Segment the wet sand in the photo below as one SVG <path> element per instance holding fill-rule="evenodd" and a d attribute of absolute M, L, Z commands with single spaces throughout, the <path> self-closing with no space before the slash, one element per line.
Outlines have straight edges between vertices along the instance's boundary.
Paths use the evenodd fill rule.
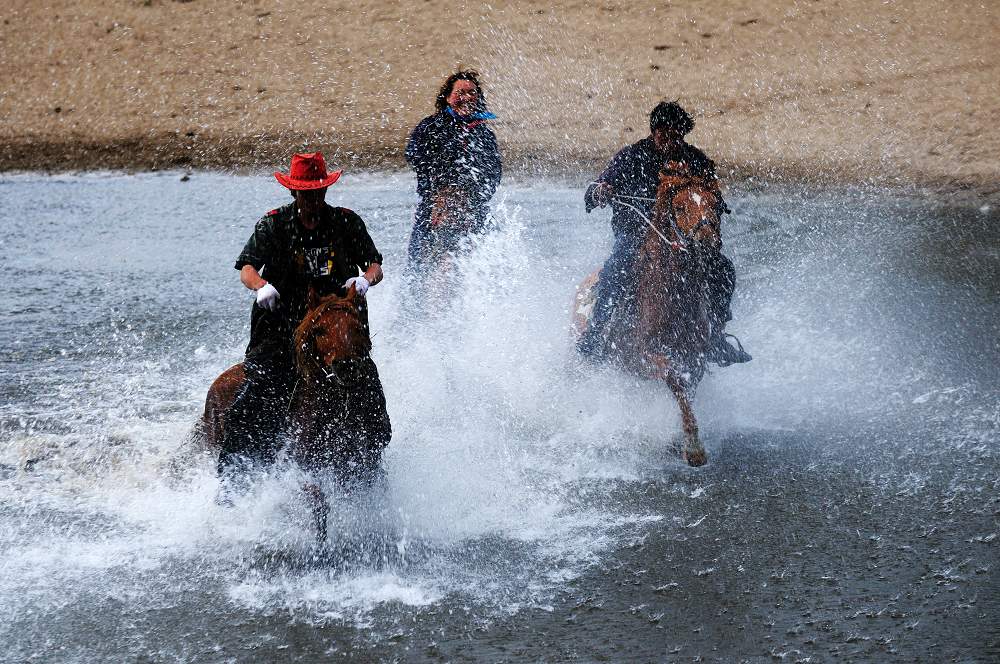
<path fill-rule="evenodd" d="M 961 1 L 944 7 L 929 0 L 902 3 L 742 1 L 738 3 L 686 2 L 457 3 L 435 0 L 418 3 L 223 2 L 155 0 L 52 2 L 13 1 L 0 28 L 0 170 L 206 168 L 266 170 L 284 164 L 293 150 L 318 148 L 346 168 L 403 168 L 402 149 L 408 132 L 432 107 L 438 83 L 458 65 L 481 70 L 510 174 L 590 171 L 621 146 L 645 135 L 647 110 L 661 98 L 677 98 L 696 114 L 698 125 L 689 139 L 716 159 L 729 177 L 940 186 L 1000 198 L 1000 65 L 994 47 L 1000 34 L 1000 6 Z"/>

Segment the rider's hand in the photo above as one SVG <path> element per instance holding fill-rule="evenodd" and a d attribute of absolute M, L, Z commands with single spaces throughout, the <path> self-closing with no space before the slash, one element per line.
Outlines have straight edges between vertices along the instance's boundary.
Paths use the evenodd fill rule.
<path fill-rule="evenodd" d="M 436 204 L 432 208 L 430 218 L 430 226 L 433 228 L 437 228 L 445 224 L 447 217 L 443 210 L 443 206 Z"/>
<path fill-rule="evenodd" d="M 256 301 L 259 306 L 270 311 L 276 310 L 280 296 L 275 287 L 269 283 L 266 283 L 256 291 Z"/>
<path fill-rule="evenodd" d="M 598 207 L 604 208 L 610 203 L 613 198 L 615 193 L 613 188 L 609 183 L 603 182 L 597 185 L 593 191 L 592 198 Z"/>
<path fill-rule="evenodd" d="M 363 276 L 353 277 L 347 280 L 344 285 L 344 288 L 349 290 L 352 285 L 354 285 L 358 295 L 364 296 L 371 285 L 367 278 Z"/>

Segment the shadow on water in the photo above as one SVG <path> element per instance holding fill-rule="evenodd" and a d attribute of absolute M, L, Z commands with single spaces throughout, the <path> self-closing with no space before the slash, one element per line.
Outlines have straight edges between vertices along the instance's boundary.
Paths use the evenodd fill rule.
<path fill-rule="evenodd" d="M 409 541 L 403 546 L 398 535 L 394 533 L 380 534 L 371 533 L 363 535 L 342 534 L 330 541 L 305 548 L 300 547 L 277 549 L 264 545 L 256 545 L 240 554 L 240 566 L 248 572 L 264 576 L 277 577 L 296 575 L 316 571 L 323 571 L 333 575 L 347 575 L 361 571 L 380 572 L 405 569 L 408 565 L 424 563 L 440 553 L 429 543 Z"/>

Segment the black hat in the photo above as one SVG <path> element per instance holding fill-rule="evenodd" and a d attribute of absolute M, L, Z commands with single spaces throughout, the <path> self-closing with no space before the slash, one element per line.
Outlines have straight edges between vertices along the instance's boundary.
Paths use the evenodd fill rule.
<path fill-rule="evenodd" d="M 690 115 L 683 109 L 677 101 L 666 102 L 662 101 L 654 107 L 650 114 L 650 132 L 654 131 L 658 128 L 666 126 L 678 130 L 684 135 L 688 134 L 694 127 L 694 122 Z"/>

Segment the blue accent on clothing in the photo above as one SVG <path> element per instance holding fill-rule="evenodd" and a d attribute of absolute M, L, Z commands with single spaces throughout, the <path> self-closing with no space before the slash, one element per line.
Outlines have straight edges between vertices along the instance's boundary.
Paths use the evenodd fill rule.
<path fill-rule="evenodd" d="M 489 111 L 479 111 L 468 116 L 463 116 L 459 114 L 452 108 L 449 106 L 445 109 L 450 115 L 462 121 L 481 120 L 490 120 L 497 119 L 497 116 L 493 113 Z"/>

